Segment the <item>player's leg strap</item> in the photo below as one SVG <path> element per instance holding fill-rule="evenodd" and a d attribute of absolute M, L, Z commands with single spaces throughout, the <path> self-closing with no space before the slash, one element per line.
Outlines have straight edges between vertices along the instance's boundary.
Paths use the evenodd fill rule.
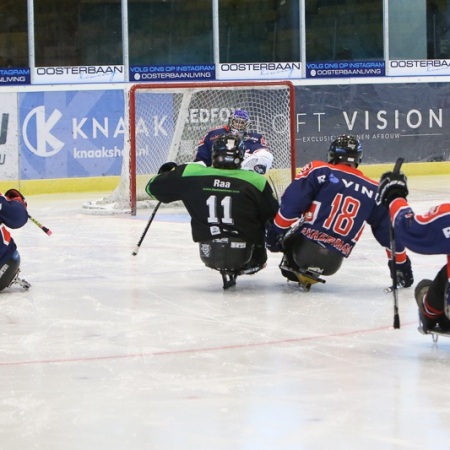
<path fill-rule="evenodd" d="M 217 270 L 234 271 L 238 271 L 248 264 L 252 258 L 254 245 L 237 238 L 221 238 L 199 243 L 200 258 L 206 266 Z"/>
<path fill-rule="evenodd" d="M 19 271 L 20 263 L 20 256 L 17 249 L 10 257 L 3 262 L 0 263 L 0 291 L 10 286 Z"/>

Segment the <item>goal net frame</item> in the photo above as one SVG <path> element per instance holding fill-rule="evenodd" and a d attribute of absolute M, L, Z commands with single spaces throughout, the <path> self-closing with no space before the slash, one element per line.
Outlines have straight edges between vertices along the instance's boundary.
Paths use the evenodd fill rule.
<path fill-rule="evenodd" d="M 212 128 L 228 124 L 228 115 L 237 107 L 248 111 L 250 118 L 250 131 L 258 132 L 267 139 L 269 148 L 274 155 L 273 167 L 266 176 L 274 189 L 276 195 L 280 196 L 289 183 L 295 176 L 295 92 L 293 84 L 288 81 L 251 81 L 223 82 L 195 82 L 141 83 L 132 85 L 128 93 L 129 155 L 125 151 L 121 177 L 119 185 L 111 195 L 99 203 L 122 203 L 118 210 L 136 215 L 138 202 L 140 207 L 152 207 L 155 203 L 143 190 L 143 186 L 157 171 L 158 166 L 167 161 L 175 161 L 179 164 L 193 161 L 196 148 L 202 137 Z M 162 124 L 162 119 L 155 115 L 154 109 L 172 113 L 164 116 L 171 125 L 169 136 L 163 150 L 157 138 L 142 132 L 142 122 L 152 122 Z M 215 122 L 206 121 L 198 132 L 189 123 L 189 118 L 192 111 L 198 111 L 200 103 L 206 112 L 221 108 L 222 117 L 216 117 Z M 274 128 L 271 132 L 266 129 L 259 129 L 259 115 L 263 115 L 262 128 Z M 143 168 L 143 164 L 147 164 L 147 158 L 152 168 Z M 149 117 L 144 121 L 141 115 L 148 113 Z M 144 94 L 151 94 L 148 101 Z M 145 156 L 141 155 L 146 152 L 150 152 Z M 283 160 L 281 164 L 281 171 L 279 160 Z M 270 127 L 267 123 L 272 120 Z M 220 98 L 215 98 L 216 93 Z"/>

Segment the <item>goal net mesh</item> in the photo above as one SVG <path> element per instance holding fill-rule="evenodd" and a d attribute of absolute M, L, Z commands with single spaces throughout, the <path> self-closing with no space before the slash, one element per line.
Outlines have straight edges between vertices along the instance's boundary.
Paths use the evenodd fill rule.
<path fill-rule="evenodd" d="M 249 131 L 260 133 L 264 136 L 274 157 L 272 168 L 266 175 L 276 194 L 280 197 L 291 180 L 295 170 L 292 132 L 293 128 L 293 89 L 291 83 L 281 83 L 225 84 L 192 84 L 155 86 L 150 84 L 132 86 L 129 97 L 130 143 L 129 156 L 124 156 L 122 172 L 118 186 L 110 195 L 102 199 L 82 205 L 84 208 L 109 212 L 135 211 L 135 207 L 150 207 L 156 205 L 145 192 L 145 187 L 151 177 L 157 173 L 160 166 L 167 161 L 174 161 L 179 164 L 193 161 L 198 144 L 202 137 L 212 128 L 227 125 L 229 115 L 237 108 L 245 109 L 249 113 L 250 119 Z"/>

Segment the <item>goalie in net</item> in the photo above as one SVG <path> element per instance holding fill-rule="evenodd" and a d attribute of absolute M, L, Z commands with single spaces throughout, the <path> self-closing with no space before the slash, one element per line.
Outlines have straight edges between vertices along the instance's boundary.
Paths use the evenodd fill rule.
<path fill-rule="evenodd" d="M 265 137 L 261 134 L 248 131 L 250 123 L 250 118 L 248 112 L 242 109 L 236 109 L 230 116 L 227 125 L 211 129 L 201 140 L 196 153 L 194 162 L 202 162 L 207 166 L 211 166 L 213 144 L 223 135 L 229 133 L 236 135 L 240 137 L 245 147 L 245 153 L 241 168 L 245 170 L 252 170 L 260 174 L 266 174 L 272 166 L 273 156 L 270 152 Z"/>
<path fill-rule="evenodd" d="M 147 84 L 134 85 L 130 88 L 129 103 L 129 153 L 124 153 L 122 171 L 118 185 L 111 194 L 100 200 L 86 203 L 82 206 L 90 213 L 136 213 L 136 208 L 154 207 L 155 203 L 144 190 L 149 178 L 157 173 L 160 166 L 169 160 L 181 164 L 189 163 L 200 157 L 199 142 L 211 129 L 225 127 L 242 127 L 239 131 L 246 135 L 245 144 L 248 156 L 242 168 L 250 168 L 256 165 L 266 170 L 265 174 L 279 198 L 295 174 L 295 97 L 292 82 L 228 82 Z M 253 159 L 258 155 L 258 163 Z M 266 140 L 270 145 L 269 152 Z M 237 108 L 243 110 L 238 113 Z"/>

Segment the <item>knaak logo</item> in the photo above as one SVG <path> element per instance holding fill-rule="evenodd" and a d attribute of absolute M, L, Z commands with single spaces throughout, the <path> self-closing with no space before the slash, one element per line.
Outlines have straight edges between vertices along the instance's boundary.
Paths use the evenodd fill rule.
<path fill-rule="evenodd" d="M 56 108 L 46 120 L 46 115 L 45 106 L 42 105 L 35 108 L 27 115 L 23 123 L 22 132 L 25 144 L 30 151 L 40 157 L 49 157 L 54 155 L 60 151 L 64 146 L 64 142 L 55 137 L 51 132 L 53 128 L 61 118 L 63 114 L 58 110 Z"/>

